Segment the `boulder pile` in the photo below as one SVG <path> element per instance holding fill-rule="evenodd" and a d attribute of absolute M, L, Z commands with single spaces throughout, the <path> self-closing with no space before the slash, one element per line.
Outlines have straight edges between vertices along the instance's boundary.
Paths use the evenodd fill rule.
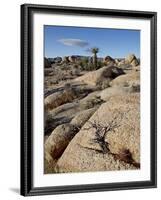
<path fill-rule="evenodd" d="M 44 162 L 45 173 L 89 172 L 94 171 L 127 170 L 136 170 L 140 168 L 140 64 L 140 60 L 133 54 L 129 54 L 127 57 L 114 59 L 108 56 L 98 62 L 103 62 L 97 70 L 92 68 L 91 71 L 87 70 L 79 65 L 80 56 L 74 56 L 56 57 L 54 61 L 46 58 L 44 60 L 45 87 L 44 102 L 44 135 L 45 133 L 44 148 L 45 155 Z M 88 61 L 83 64 L 89 64 Z"/>

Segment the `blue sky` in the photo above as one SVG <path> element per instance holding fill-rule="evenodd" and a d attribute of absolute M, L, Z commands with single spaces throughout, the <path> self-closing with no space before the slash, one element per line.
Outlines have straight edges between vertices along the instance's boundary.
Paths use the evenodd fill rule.
<path fill-rule="evenodd" d="M 44 25 L 44 33 L 45 57 L 67 56 L 70 55 L 92 55 L 86 50 L 92 47 L 98 47 L 100 50 L 97 57 L 104 57 L 109 55 L 115 58 L 121 58 L 133 52 L 137 57 L 140 57 L 140 30 L 111 29 L 105 28 L 96 28 L 80 27 L 58 26 L 48 26 Z"/>

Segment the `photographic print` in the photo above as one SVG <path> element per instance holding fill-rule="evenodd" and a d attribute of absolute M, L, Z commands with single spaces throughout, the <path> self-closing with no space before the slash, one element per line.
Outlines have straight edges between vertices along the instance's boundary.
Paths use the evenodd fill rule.
<path fill-rule="evenodd" d="M 156 120 L 156 110 L 157 106 L 156 97 L 156 83 L 157 64 L 156 52 L 157 12 L 118 10 L 42 5 L 23 4 L 21 8 L 21 194 L 25 196 L 72 193 L 81 192 L 97 192 L 113 190 L 152 188 L 157 187 Z"/>
<path fill-rule="evenodd" d="M 95 171 L 132 170 L 140 170 L 140 72 L 141 68 L 140 51 L 140 30 L 135 30 L 100 28 L 77 27 L 63 26 L 49 26 L 45 25 L 44 30 L 44 120 L 44 173 L 90 172 Z"/>

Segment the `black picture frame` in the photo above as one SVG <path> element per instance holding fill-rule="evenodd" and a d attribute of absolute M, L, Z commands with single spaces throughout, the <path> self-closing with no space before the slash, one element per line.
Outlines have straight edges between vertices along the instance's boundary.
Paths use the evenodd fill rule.
<path fill-rule="evenodd" d="M 140 11 L 118 10 L 89 8 L 71 7 L 56 6 L 44 5 L 39 5 L 25 4 L 21 6 L 21 195 L 26 196 L 38 195 L 61 194 L 67 193 L 90 192 L 98 192 L 112 190 L 138 189 L 145 188 L 153 188 L 157 187 L 157 133 L 157 78 L 157 46 L 157 13 L 155 12 Z M 32 51 L 33 39 L 32 35 L 33 29 L 33 14 L 38 12 L 41 13 L 56 13 L 70 15 L 70 14 L 74 15 L 97 16 L 125 18 L 144 19 L 149 19 L 151 28 L 151 45 L 151 73 L 150 77 L 151 83 L 151 109 L 150 107 L 151 113 L 150 119 L 151 121 L 150 153 L 151 151 L 150 164 L 150 181 L 126 182 L 111 183 L 74 185 L 70 186 L 55 186 L 34 188 L 33 183 L 33 138 L 32 140 L 33 132 L 33 56 Z"/>

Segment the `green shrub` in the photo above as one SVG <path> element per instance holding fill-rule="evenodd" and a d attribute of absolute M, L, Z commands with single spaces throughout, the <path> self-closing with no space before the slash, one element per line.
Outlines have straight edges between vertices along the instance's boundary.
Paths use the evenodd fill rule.
<path fill-rule="evenodd" d="M 97 63 L 97 69 L 98 69 L 104 66 L 104 63 L 103 62 L 99 60 Z"/>
<path fill-rule="evenodd" d="M 81 66 L 82 70 L 91 71 L 96 70 L 102 67 L 103 66 L 103 62 L 101 61 L 97 61 L 97 65 L 93 64 L 92 62 L 90 63 L 88 58 L 84 57 L 86 58 L 82 58 L 79 62 L 78 64 Z"/>
<path fill-rule="evenodd" d="M 88 66 L 88 58 L 84 57 L 86 58 L 82 58 L 79 62 L 80 67 L 81 65 L 82 70 L 87 70 Z"/>

